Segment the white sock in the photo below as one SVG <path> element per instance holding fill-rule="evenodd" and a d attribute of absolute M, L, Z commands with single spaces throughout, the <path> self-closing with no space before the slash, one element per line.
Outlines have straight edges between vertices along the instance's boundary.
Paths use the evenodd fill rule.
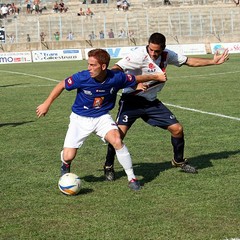
<path fill-rule="evenodd" d="M 119 162 L 122 166 L 127 174 L 128 180 L 129 181 L 136 178 L 133 171 L 132 162 L 130 154 L 126 146 L 124 144 L 123 147 L 121 149 L 117 150 L 116 151 L 116 155 Z"/>

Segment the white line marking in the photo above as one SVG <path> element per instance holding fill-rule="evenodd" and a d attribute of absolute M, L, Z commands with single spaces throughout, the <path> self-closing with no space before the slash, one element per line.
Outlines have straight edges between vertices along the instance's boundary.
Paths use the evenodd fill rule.
<path fill-rule="evenodd" d="M 240 121 L 240 118 L 234 117 L 229 116 L 221 114 L 209 112 L 204 111 L 190 108 L 184 107 L 177 105 L 170 104 L 168 103 L 164 103 L 165 105 L 181 109 L 191 111 L 200 113 L 205 114 L 216 116 L 224 118 L 226 118 L 234 120 Z"/>
<path fill-rule="evenodd" d="M 28 76 L 38 78 L 47 80 L 57 82 L 61 82 L 58 80 L 54 79 L 40 76 L 26 73 L 16 72 L 10 71 L 0 70 L 0 72 L 3 72 L 16 74 Z"/>
<path fill-rule="evenodd" d="M 216 116 L 229 119 L 240 121 L 240 118 L 234 117 L 229 116 L 221 114 L 209 112 L 204 111 L 190 108 L 184 107 L 177 105 L 170 104 L 168 103 L 164 103 L 165 105 L 177 108 L 194 112 Z M 0 72 L 12 73 L 22 75 L 30 76 L 38 78 L 47 80 L 57 82 L 61 82 L 58 80 L 49 78 L 36 75 L 24 73 L 18 72 L 8 71 L 0 70 Z M 205 75 L 195 75 L 190 77 L 206 77 L 210 75 L 218 75 L 231 73 L 236 73 L 240 72 L 240 71 L 234 71 L 236 72 L 231 72 L 217 73 Z M 183 76 L 186 77 L 188 76 Z M 118 95 L 120 95 L 119 93 Z"/>

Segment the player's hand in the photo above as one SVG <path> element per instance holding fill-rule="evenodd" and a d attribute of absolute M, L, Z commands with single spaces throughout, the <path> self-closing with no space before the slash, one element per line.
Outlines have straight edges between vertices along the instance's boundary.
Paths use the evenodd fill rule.
<path fill-rule="evenodd" d="M 218 64 L 222 64 L 223 63 L 229 59 L 229 53 L 228 49 L 225 49 L 223 53 L 221 54 L 220 55 L 217 51 L 214 55 L 214 63 L 218 65 Z"/>
<path fill-rule="evenodd" d="M 154 74 L 155 78 L 154 80 L 156 80 L 162 82 L 166 82 L 167 80 L 167 76 L 165 71 L 164 73 L 162 72 L 160 73 L 158 73 Z"/>
<path fill-rule="evenodd" d="M 143 83 L 139 83 L 136 88 L 136 90 L 145 91 L 147 90 L 148 87 L 149 86 Z"/>
<path fill-rule="evenodd" d="M 40 116 L 45 116 L 47 113 L 49 109 L 48 105 L 47 107 L 44 103 L 40 105 L 36 108 L 36 113 L 38 118 L 42 117 Z"/>

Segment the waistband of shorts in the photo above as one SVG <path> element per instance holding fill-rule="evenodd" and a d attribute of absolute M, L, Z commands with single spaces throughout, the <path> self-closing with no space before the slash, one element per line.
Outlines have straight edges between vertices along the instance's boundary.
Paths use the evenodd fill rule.
<path fill-rule="evenodd" d="M 161 102 L 157 99 L 156 99 L 152 101 L 150 101 L 145 98 L 140 96 L 134 95 L 123 93 L 121 97 L 122 100 L 124 101 L 128 101 L 141 104 L 155 104 Z"/>

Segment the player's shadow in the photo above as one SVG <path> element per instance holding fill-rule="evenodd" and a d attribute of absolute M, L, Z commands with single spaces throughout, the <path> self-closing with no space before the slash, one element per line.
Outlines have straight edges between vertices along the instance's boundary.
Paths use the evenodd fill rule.
<path fill-rule="evenodd" d="M 0 123 L 0 127 L 9 126 L 15 127 L 25 124 L 33 122 L 34 121 L 27 121 L 23 122 L 16 122 L 4 123 Z"/>
<path fill-rule="evenodd" d="M 164 162 L 154 163 L 144 162 L 136 164 L 133 164 L 134 171 L 137 176 L 142 176 L 141 183 L 141 185 L 145 185 L 144 184 L 152 181 L 159 176 L 162 172 L 167 170 L 172 169 L 171 163 L 170 161 L 168 162 Z M 188 160 L 190 164 L 196 167 L 199 172 L 201 171 L 199 170 L 206 168 L 213 167 L 212 161 L 225 160 L 232 156 L 240 153 L 240 150 L 236 150 L 234 151 L 225 151 L 200 155 L 192 158 Z M 83 179 L 88 182 L 94 182 L 105 181 L 105 179 L 104 175 L 100 176 L 101 177 L 96 177 L 94 175 L 90 175 L 83 177 Z M 126 176 L 125 172 L 122 170 L 116 170 L 115 168 L 115 178 L 116 180 Z M 102 171 L 104 170 L 99 170 L 100 171 L 104 172 Z M 179 170 L 181 173 L 180 169 Z"/>

